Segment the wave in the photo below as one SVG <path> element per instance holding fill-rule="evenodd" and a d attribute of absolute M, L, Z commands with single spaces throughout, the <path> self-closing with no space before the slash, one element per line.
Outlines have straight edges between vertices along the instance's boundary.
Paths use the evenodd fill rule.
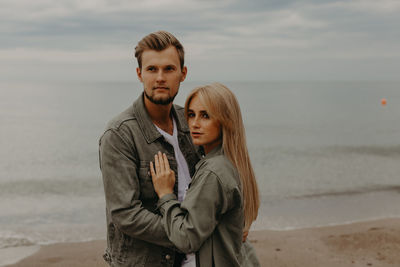
<path fill-rule="evenodd" d="M 8 236 L 0 236 L 0 249 L 8 248 L 13 247 L 29 246 L 36 245 L 36 241 L 35 243 L 34 241 L 29 239 L 30 238 L 23 237 L 16 235 L 14 236 L 10 235 Z"/>
<path fill-rule="evenodd" d="M 317 155 L 319 156 L 325 154 L 330 155 L 328 154 L 337 153 L 343 154 L 349 153 L 366 154 L 370 154 L 380 156 L 400 156 L 400 145 L 341 145 L 323 145 L 313 146 L 315 145 L 307 146 L 264 146 L 260 145 L 254 146 L 249 146 L 252 152 L 257 154 L 280 153 L 298 155 Z"/>
<path fill-rule="evenodd" d="M 328 151 L 333 151 L 349 153 L 365 154 L 378 156 L 387 157 L 399 157 L 400 155 L 400 145 L 397 145 L 393 146 L 337 146 L 327 147 Z"/>
<path fill-rule="evenodd" d="M 49 245 L 58 243 L 71 242 L 87 242 L 101 239 L 104 236 L 99 236 L 97 235 L 81 237 L 79 236 L 70 237 L 60 236 L 53 236 L 49 239 L 46 233 L 40 237 L 35 237 L 33 236 L 29 237 L 25 236 L 21 233 L 2 232 L 4 233 L 0 233 L 0 249 L 19 247 L 39 245 Z"/>
<path fill-rule="evenodd" d="M 82 196 L 95 195 L 103 193 L 102 183 L 101 179 L 96 179 L 92 178 L 88 179 L 82 179 L 74 178 L 76 179 L 62 180 L 52 180 L 48 179 L 38 180 L 33 180 L 11 181 L 0 182 L 0 195 L 22 195 L 26 196 L 31 195 L 50 194 L 61 195 L 67 195 Z"/>
<path fill-rule="evenodd" d="M 346 196 L 364 194 L 376 192 L 392 192 L 399 193 L 400 195 L 400 185 L 375 185 L 373 186 L 368 186 L 352 189 L 340 191 L 320 192 L 319 193 L 307 194 L 299 196 L 295 196 L 292 198 L 315 198 L 327 196 Z"/>

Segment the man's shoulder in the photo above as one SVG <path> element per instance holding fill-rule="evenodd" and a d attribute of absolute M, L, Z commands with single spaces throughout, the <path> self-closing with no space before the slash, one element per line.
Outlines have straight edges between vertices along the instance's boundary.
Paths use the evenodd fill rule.
<path fill-rule="evenodd" d="M 173 106 L 176 111 L 178 116 L 180 116 L 184 117 L 184 107 L 181 106 L 176 104 L 173 104 Z"/>
<path fill-rule="evenodd" d="M 181 106 L 176 104 L 173 104 L 173 105 L 176 110 L 180 110 L 178 111 L 184 112 L 184 107 Z"/>
<path fill-rule="evenodd" d="M 119 130 L 123 124 L 128 123 L 131 121 L 135 121 L 136 119 L 136 115 L 134 111 L 133 105 L 132 105 L 126 109 L 110 120 L 107 124 L 105 131 L 111 130 L 111 129 L 115 130 Z"/>
<path fill-rule="evenodd" d="M 126 109 L 110 120 L 107 124 L 105 131 L 112 129 L 116 130 L 120 129 L 120 127 L 126 123 L 133 122 L 131 121 L 136 121 L 137 119 L 138 114 L 136 114 L 135 109 L 135 102 Z M 184 108 L 181 106 L 174 104 L 174 107 L 178 116 L 184 118 Z"/>
<path fill-rule="evenodd" d="M 133 104 L 117 115 L 108 122 L 102 134 L 99 139 L 99 143 L 100 147 L 103 143 L 111 143 L 116 144 L 118 143 L 133 144 L 134 140 L 133 141 L 133 136 L 137 136 L 141 131 L 137 121 L 138 115 L 135 108 L 135 102 Z"/>

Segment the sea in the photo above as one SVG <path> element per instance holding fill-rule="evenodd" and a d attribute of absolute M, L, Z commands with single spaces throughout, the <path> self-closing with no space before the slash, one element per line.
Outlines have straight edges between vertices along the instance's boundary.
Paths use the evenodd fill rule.
<path fill-rule="evenodd" d="M 253 230 L 283 230 L 332 225 L 400 216 L 400 82 L 380 81 L 321 81 L 317 82 L 293 81 L 246 82 L 224 82 L 236 95 L 240 103 L 246 130 L 248 147 L 261 195 L 261 205 L 258 218 L 252 226 Z M 98 141 L 108 121 L 131 104 L 143 90 L 139 82 L 0 82 L 0 265 L 11 263 L 19 256 L 31 253 L 41 245 L 64 242 L 79 242 L 106 238 L 105 203 L 101 174 L 98 162 Z M 183 105 L 186 97 L 192 88 L 207 83 L 187 81 L 182 84 L 175 103 Z M 382 104 L 382 99 L 386 99 L 386 105 Z"/>

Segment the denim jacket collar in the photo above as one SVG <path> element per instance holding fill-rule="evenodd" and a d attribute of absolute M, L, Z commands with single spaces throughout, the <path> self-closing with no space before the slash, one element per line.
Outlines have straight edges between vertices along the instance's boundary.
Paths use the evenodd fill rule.
<path fill-rule="evenodd" d="M 133 104 L 134 113 L 137 114 L 136 117 L 140 128 L 148 144 L 153 142 L 162 136 L 156 128 L 149 115 L 145 107 L 144 100 L 144 92 Z M 171 111 L 173 116 L 176 121 L 177 128 L 178 132 L 189 132 L 189 129 L 185 120 L 184 116 L 177 113 L 175 105 L 172 105 Z"/>
<path fill-rule="evenodd" d="M 195 168 L 196 170 L 200 168 L 200 167 L 203 163 L 206 160 L 214 157 L 219 155 L 223 155 L 224 154 L 224 150 L 223 149 L 222 144 L 220 144 L 207 154 L 204 153 L 204 151 L 203 147 L 200 147 L 200 152 L 203 156 L 204 155 L 200 161 L 196 164 Z"/>
<path fill-rule="evenodd" d="M 223 155 L 224 154 L 223 152 L 223 148 L 221 143 L 220 145 L 219 145 L 213 149 L 207 154 L 205 155 L 204 159 L 208 159 L 219 155 Z"/>

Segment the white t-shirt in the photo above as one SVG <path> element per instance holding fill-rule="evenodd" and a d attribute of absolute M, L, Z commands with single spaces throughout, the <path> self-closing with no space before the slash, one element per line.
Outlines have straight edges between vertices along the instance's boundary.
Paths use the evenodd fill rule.
<path fill-rule="evenodd" d="M 178 199 L 181 203 L 183 201 L 186 190 L 191 181 L 189 169 L 186 161 L 179 147 L 177 129 L 175 120 L 173 118 L 173 134 L 171 135 L 163 130 L 156 126 L 157 130 L 163 135 L 166 141 L 173 146 L 174 150 L 175 158 L 177 162 L 177 168 L 178 174 L 177 172 L 178 184 Z"/>
<path fill-rule="evenodd" d="M 174 150 L 175 158 L 177 162 L 177 166 L 178 174 L 177 176 L 178 180 L 178 199 L 181 203 L 185 197 L 187 190 L 191 180 L 189 169 L 186 161 L 179 147 L 177 129 L 175 120 L 173 118 L 173 134 L 171 135 L 155 125 L 157 129 L 167 142 L 173 146 Z M 182 267 L 196 267 L 195 252 L 190 254 L 186 254 L 186 259 L 182 263 Z"/>

